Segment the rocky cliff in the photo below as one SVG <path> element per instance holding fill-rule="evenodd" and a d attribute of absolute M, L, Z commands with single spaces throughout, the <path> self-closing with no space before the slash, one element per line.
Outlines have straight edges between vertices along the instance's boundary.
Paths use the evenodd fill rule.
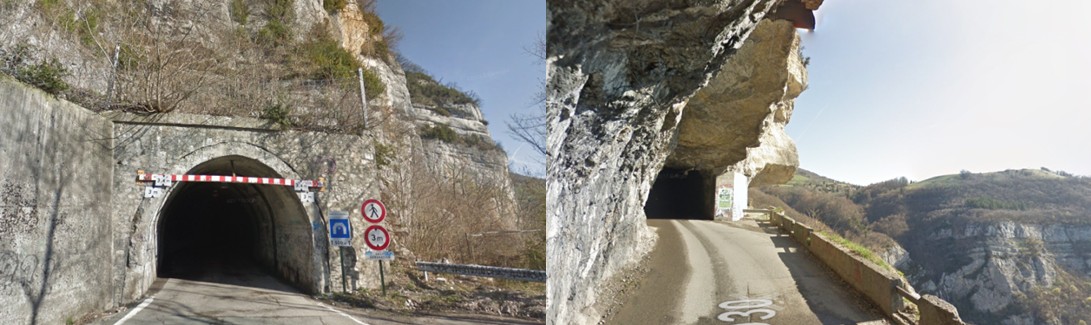
<path fill-rule="evenodd" d="M 946 259 L 945 268 L 923 266 L 910 278 L 922 292 L 934 293 L 956 304 L 964 318 L 979 323 L 1016 324 L 1065 324 L 1080 320 L 1091 312 L 1091 302 L 1086 299 L 1087 280 L 1091 275 L 1091 226 L 1024 223 L 1007 221 L 962 223 L 935 228 L 911 244 L 916 253 L 922 255 L 922 249 L 928 249 L 932 252 L 949 252 L 926 260 Z"/>
<path fill-rule="evenodd" d="M 556 324 L 595 323 L 602 314 L 597 289 L 645 255 L 657 238 L 645 227 L 643 206 L 653 182 L 667 163 L 718 173 L 748 158 L 748 148 L 761 148 L 763 139 L 786 138 L 777 135 L 777 124 L 787 123 L 792 100 L 806 80 L 798 62 L 798 42 L 791 23 L 762 20 L 779 1 L 709 1 L 694 3 L 646 0 L 642 1 L 548 1 L 547 91 L 548 147 L 549 156 L 548 181 L 548 319 Z M 701 121 L 708 118 L 730 125 L 718 128 Z M 794 153 L 777 155 L 793 166 Z M 703 156 L 706 149 L 715 152 L 712 157 Z M 762 41 L 749 45 L 756 34 Z M 755 162 L 755 171 L 764 167 Z"/>

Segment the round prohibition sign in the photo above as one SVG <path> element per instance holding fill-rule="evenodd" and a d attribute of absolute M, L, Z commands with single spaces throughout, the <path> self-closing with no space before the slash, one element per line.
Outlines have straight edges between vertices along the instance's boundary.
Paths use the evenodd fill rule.
<path fill-rule="evenodd" d="M 384 227 L 377 225 L 371 225 L 364 231 L 366 245 L 372 250 L 379 251 L 385 250 L 390 245 L 390 238 L 388 232 Z"/>
<path fill-rule="evenodd" d="M 365 220 L 371 223 L 378 223 L 384 220 L 387 212 L 384 204 L 380 201 L 376 199 L 369 199 L 365 200 L 361 206 L 361 213 Z"/>

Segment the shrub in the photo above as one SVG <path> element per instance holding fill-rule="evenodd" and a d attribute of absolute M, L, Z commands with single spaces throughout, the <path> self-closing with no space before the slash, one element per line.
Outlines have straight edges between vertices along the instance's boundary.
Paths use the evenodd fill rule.
<path fill-rule="evenodd" d="M 291 35 L 291 31 L 288 26 L 288 25 L 282 22 L 274 20 L 269 20 L 258 33 L 257 40 L 258 42 L 267 46 L 280 46 L 286 44 L 287 40 L 289 40 Z"/>
<path fill-rule="evenodd" d="M 324 0 L 323 5 L 324 9 L 331 14 L 334 14 L 342 10 L 347 4 L 347 0 Z"/>
<path fill-rule="evenodd" d="M 58 25 L 65 31 L 78 37 L 78 39 L 83 45 L 88 46 L 94 45 L 95 41 L 94 39 L 99 27 L 99 12 L 96 6 L 91 6 L 79 11 L 69 7 L 63 1 L 57 0 L 39 0 L 37 3 L 38 7 L 44 18 Z"/>
<path fill-rule="evenodd" d="M 68 70 L 54 58 L 27 66 L 19 69 L 16 78 L 41 89 L 51 94 L 55 95 L 68 89 L 68 84 L 62 79 L 68 75 Z"/>
<path fill-rule="evenodd" d="M 262 112 L 261 117 L 286 128 L 292 126 L 290 115 L 292 110 L 290 106 L 286 104 L 277 102 L 279 103 L 273 103 L 267 106 Z"/>
<path fill-rule="evenodd" d="M 51 94 L 55 95 L 68 89 L 68 84 L 62 79 L 70 74 L 65 67 L 54 58 L 33 63 L 30 61 L 32 56 L 32 50 L 27 44 L 19 44 L 7 52 L 0 52 L 4 53 L 0 67 L 0 71 L 11 75 L 18 80 L 43 90 Z"/>
<path fill-rule="evenodd" d="M 389 165 L 394 158 L 394 148 L 379 142 L 375 141 L 373 144 L 375 152 L 375 162 L 379 169 Z"/>
<path fill-rule="evenodd" d="M 463 91 L 453 84 L 444 85 L 435 80 L 427 73 L 413 71 L 415 72 L 406 72 L 407 85 L 411 98 L 414 102 L 428 106 L 436 107 L 446 105 L 469 104 L 479 105 L 479 99 L 472 94 Z M 449 112 L 445 114 L 438 112 L 442 115 L 450 115 Z"/>
<path fill-rule="evenodd" d="M 452 129 L 448 126 L 443 124 L 435 124 L 437 125 L 421 127 L 420 132 L 421 137 L 428 139 L 437 139 L 447 143 L 455 143 L 459 141 L 459 135 Z"/>
<path fill-rule="evenodd" d="M 369 69 L 363 69 L 363 75 L 365 87 L 365 94 L 369 100 L 377 97 L 385 92 L 385 84 L 378 75 L 378 74 L 373 71 Z"/>
<path fill-rule="evenodd" d="M 322 80 L 331 80 L 350 81 L 355 80 L 357 70 L 361 66 L 352 53 L 342 48 L 338 42 L 330 38 L 325 33 L 320 33 L 318 37 L 302 45 L 302 51 L 307 60 L 313 65 L 312 78 Z M 365 88 L 365 94 L 369 100 L 375 98 L 386 92 L 385 85 L 377 73 L 369 69 L 363 69 L 363 76 Z"/>
<path fill-rule="evenodd" d="M 231 4 L 229 9 L 232 20 L 241 25 L 246 25 L 248 21 L 249 8 L 244 0 L 232 0 Z"/>
<path fill-rule="evenodd" d="M 316 79 L 349 79 L 355 76 L 356 70 L 360 66 L 353 55 L 344 49 L 334 40 L 327 38 L 313 40 L 303 45 L 303 52 L 306 57 L 315 67 L 312 77 Z"/>
<path fill-rule="evenodd" d="M 258 38 L 258 42 L 271 46 L 278 46 L 283 45 L 291 38 L 292 32 L 289 25 L 292 18 L 294 0 L 266 0 L 265 14 L 267 19 L 265 26 L 259 31 Z"/>

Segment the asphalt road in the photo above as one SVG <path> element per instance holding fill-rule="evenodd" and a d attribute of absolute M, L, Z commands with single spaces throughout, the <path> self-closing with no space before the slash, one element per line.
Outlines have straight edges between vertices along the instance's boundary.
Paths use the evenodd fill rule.
<path fill-rule="evenodd" d="M 159 278 L 153 285 L 148 297 L 139 304 L 95 323 L 100 324 L 287 324 L 295 325 L 312 324 L 380 325 L 401 324 L 534 324 L 523 320 L 484 316 L 441 315 L 433 316 L 410 316 L 390 313 L 376 310 L 341 308 L 316 300 L 264 273 L 254 270 L 242 272 L 208 272 L 195 279 Z"/>
<path fill-rule="evenodd" d="M 682 220 L 649 220 L 648 224 L 658 232 L 659 240 L 650 257 L 648 273 L 607 324 L 847 324 L 867 323 L 882 324 L 887 322 L 878 311 L 857 298 L 832 272 L 821 267 L 818 261 L 807 252 L 799 250 L 795 242 L 785 236 L 778 236 L 773 227 L 747 219 L 737 222 Z"/>

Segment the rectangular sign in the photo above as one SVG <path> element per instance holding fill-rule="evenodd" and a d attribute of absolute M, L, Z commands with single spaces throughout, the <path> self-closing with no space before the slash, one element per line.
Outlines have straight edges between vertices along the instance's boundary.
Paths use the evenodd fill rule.
<path fill-rule="evenodd" d="M 329 215 L 329 237 L 333 246 L 351 246 L 352 232 L 348 213 L 341 211 L 331 211 Z"/>
<path fill-rule="evenodd" d="M 394 252 L 387 250 L 379 251 L 369 250 L 365 252 L 365 257 L 369 260 L 373 260 L 390 261 L 394 260 Z"/>

